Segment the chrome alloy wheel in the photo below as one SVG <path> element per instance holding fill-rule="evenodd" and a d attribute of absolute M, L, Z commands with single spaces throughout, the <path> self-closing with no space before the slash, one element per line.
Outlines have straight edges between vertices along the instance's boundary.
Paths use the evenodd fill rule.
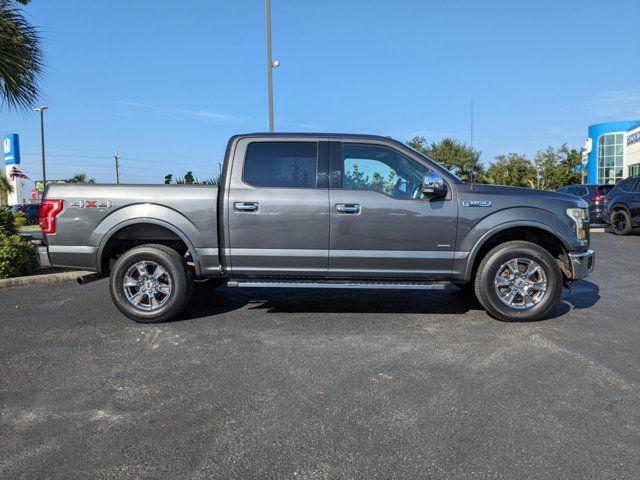
<path fill-rule="evenodd" d="M 547 291 L 547 280 L 546 275 L 543 269 L 539 264 L 532 260 L 527 258 L 515 258 L 505 263 L 499 267 L 494 280 L 495 291 L 501 301 L 510 308 L 521 310 L 526 310 L 531 308 L 538 304 L 544 297 Z"/>
<path fill-rule="evenodd" d="M 160 308 L 169 300 L 172 289 L 171 279 L 167 271 L 157 263 L 152 261 L 140 261 L 131 266 L 127 271 L 124 277 L 123 284 L 124 292 L 127 299 L 133 306 L 141 310 L 148 311 L 154 311 Z"/>

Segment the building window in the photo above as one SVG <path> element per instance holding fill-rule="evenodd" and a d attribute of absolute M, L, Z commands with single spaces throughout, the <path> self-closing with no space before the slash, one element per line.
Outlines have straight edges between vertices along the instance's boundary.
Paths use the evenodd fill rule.
<path fill-rule="evenodd" d="M 629 176 L 631 177 L 635 177 L 640 176 L 640 163 L 635 163 L 637 164 L 629 165 Z"/>
<path fill-rule="evenodd" d="M 598 170 L 598 179 L 597 183 L 602 184 L 614 184 L 619 180 L 623 178 L 623 168 L 624 134 L 620 133 L 602 134 L 598 140 L 597 160 Z"/>

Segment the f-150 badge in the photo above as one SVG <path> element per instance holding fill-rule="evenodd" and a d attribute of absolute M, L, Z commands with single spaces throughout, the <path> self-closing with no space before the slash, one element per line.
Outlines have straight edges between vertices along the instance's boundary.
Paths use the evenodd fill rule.
<path fill-rule="evenodd" d="M 487 200 L 463 200 L 462 205 L 464 207 L 490 207 L 492 206 L 492 202 Z"/>
<path fill-rule="evenodd" d="M 69 206 L 75 208 L 112 208 L 112 202 L 108 200 L 78 200 L 78 201 L 71 202 Z"/>

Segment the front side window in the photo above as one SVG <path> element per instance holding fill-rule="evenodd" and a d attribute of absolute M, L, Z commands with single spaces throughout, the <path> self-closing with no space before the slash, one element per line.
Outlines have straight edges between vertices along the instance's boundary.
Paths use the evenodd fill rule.
<path fill-rule="evenodd" d="M 316 188 L 318 146 L 317 142 L 253 142 L 248 147 L 244 167 L 243 178 L 246 183 L 259 187 L 284 188 Z"/>
<path fill-rule="evenodd" d="M 384 146 L 369 144 L 352 144 L 344 143 L 342 147 L 343 179 L 343 189 L 375 191 L 399 199 L 416 199 L 422 197 L 421 188 L 422 180 L 428 169 L 395 150 Z"/>

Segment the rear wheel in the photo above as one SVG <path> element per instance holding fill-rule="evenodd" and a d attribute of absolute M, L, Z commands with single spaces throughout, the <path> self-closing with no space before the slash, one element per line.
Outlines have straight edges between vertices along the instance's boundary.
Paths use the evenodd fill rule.
<path fill-rule="evenodd" d="M 617 210 L 612 213 L 611 218 L 611 226 L 614 233 L 618 235 L 627 235 L 631 233 L 633 229 L 629 215 L 625 210 Z"/>
<path fill-rule="evenodd" d="M 511 241 L 497 246 L 486 255 L 480 263 L 475 280 L 475 290 L 478 300 L 490 315 L 501 320 L 510 321 L 524 321 L 541 319 L 556 305 L 562 290 L 562 274 L 553 257 L 547 250 L 533 243 L 522 241 Z"/>
<path fill-rule="evenodd" d="M 110 276 L 110 291 L 112 299 L 121 313 L 137 322 L 146 323 L 166 321 L 178 314 L 188 302 L 192 294 L 193 282 L 185 260 L 178 252 L 166 246 L 154 244 L 150 244 L 134 248 L 126 252 L 116 261 Z"/>

